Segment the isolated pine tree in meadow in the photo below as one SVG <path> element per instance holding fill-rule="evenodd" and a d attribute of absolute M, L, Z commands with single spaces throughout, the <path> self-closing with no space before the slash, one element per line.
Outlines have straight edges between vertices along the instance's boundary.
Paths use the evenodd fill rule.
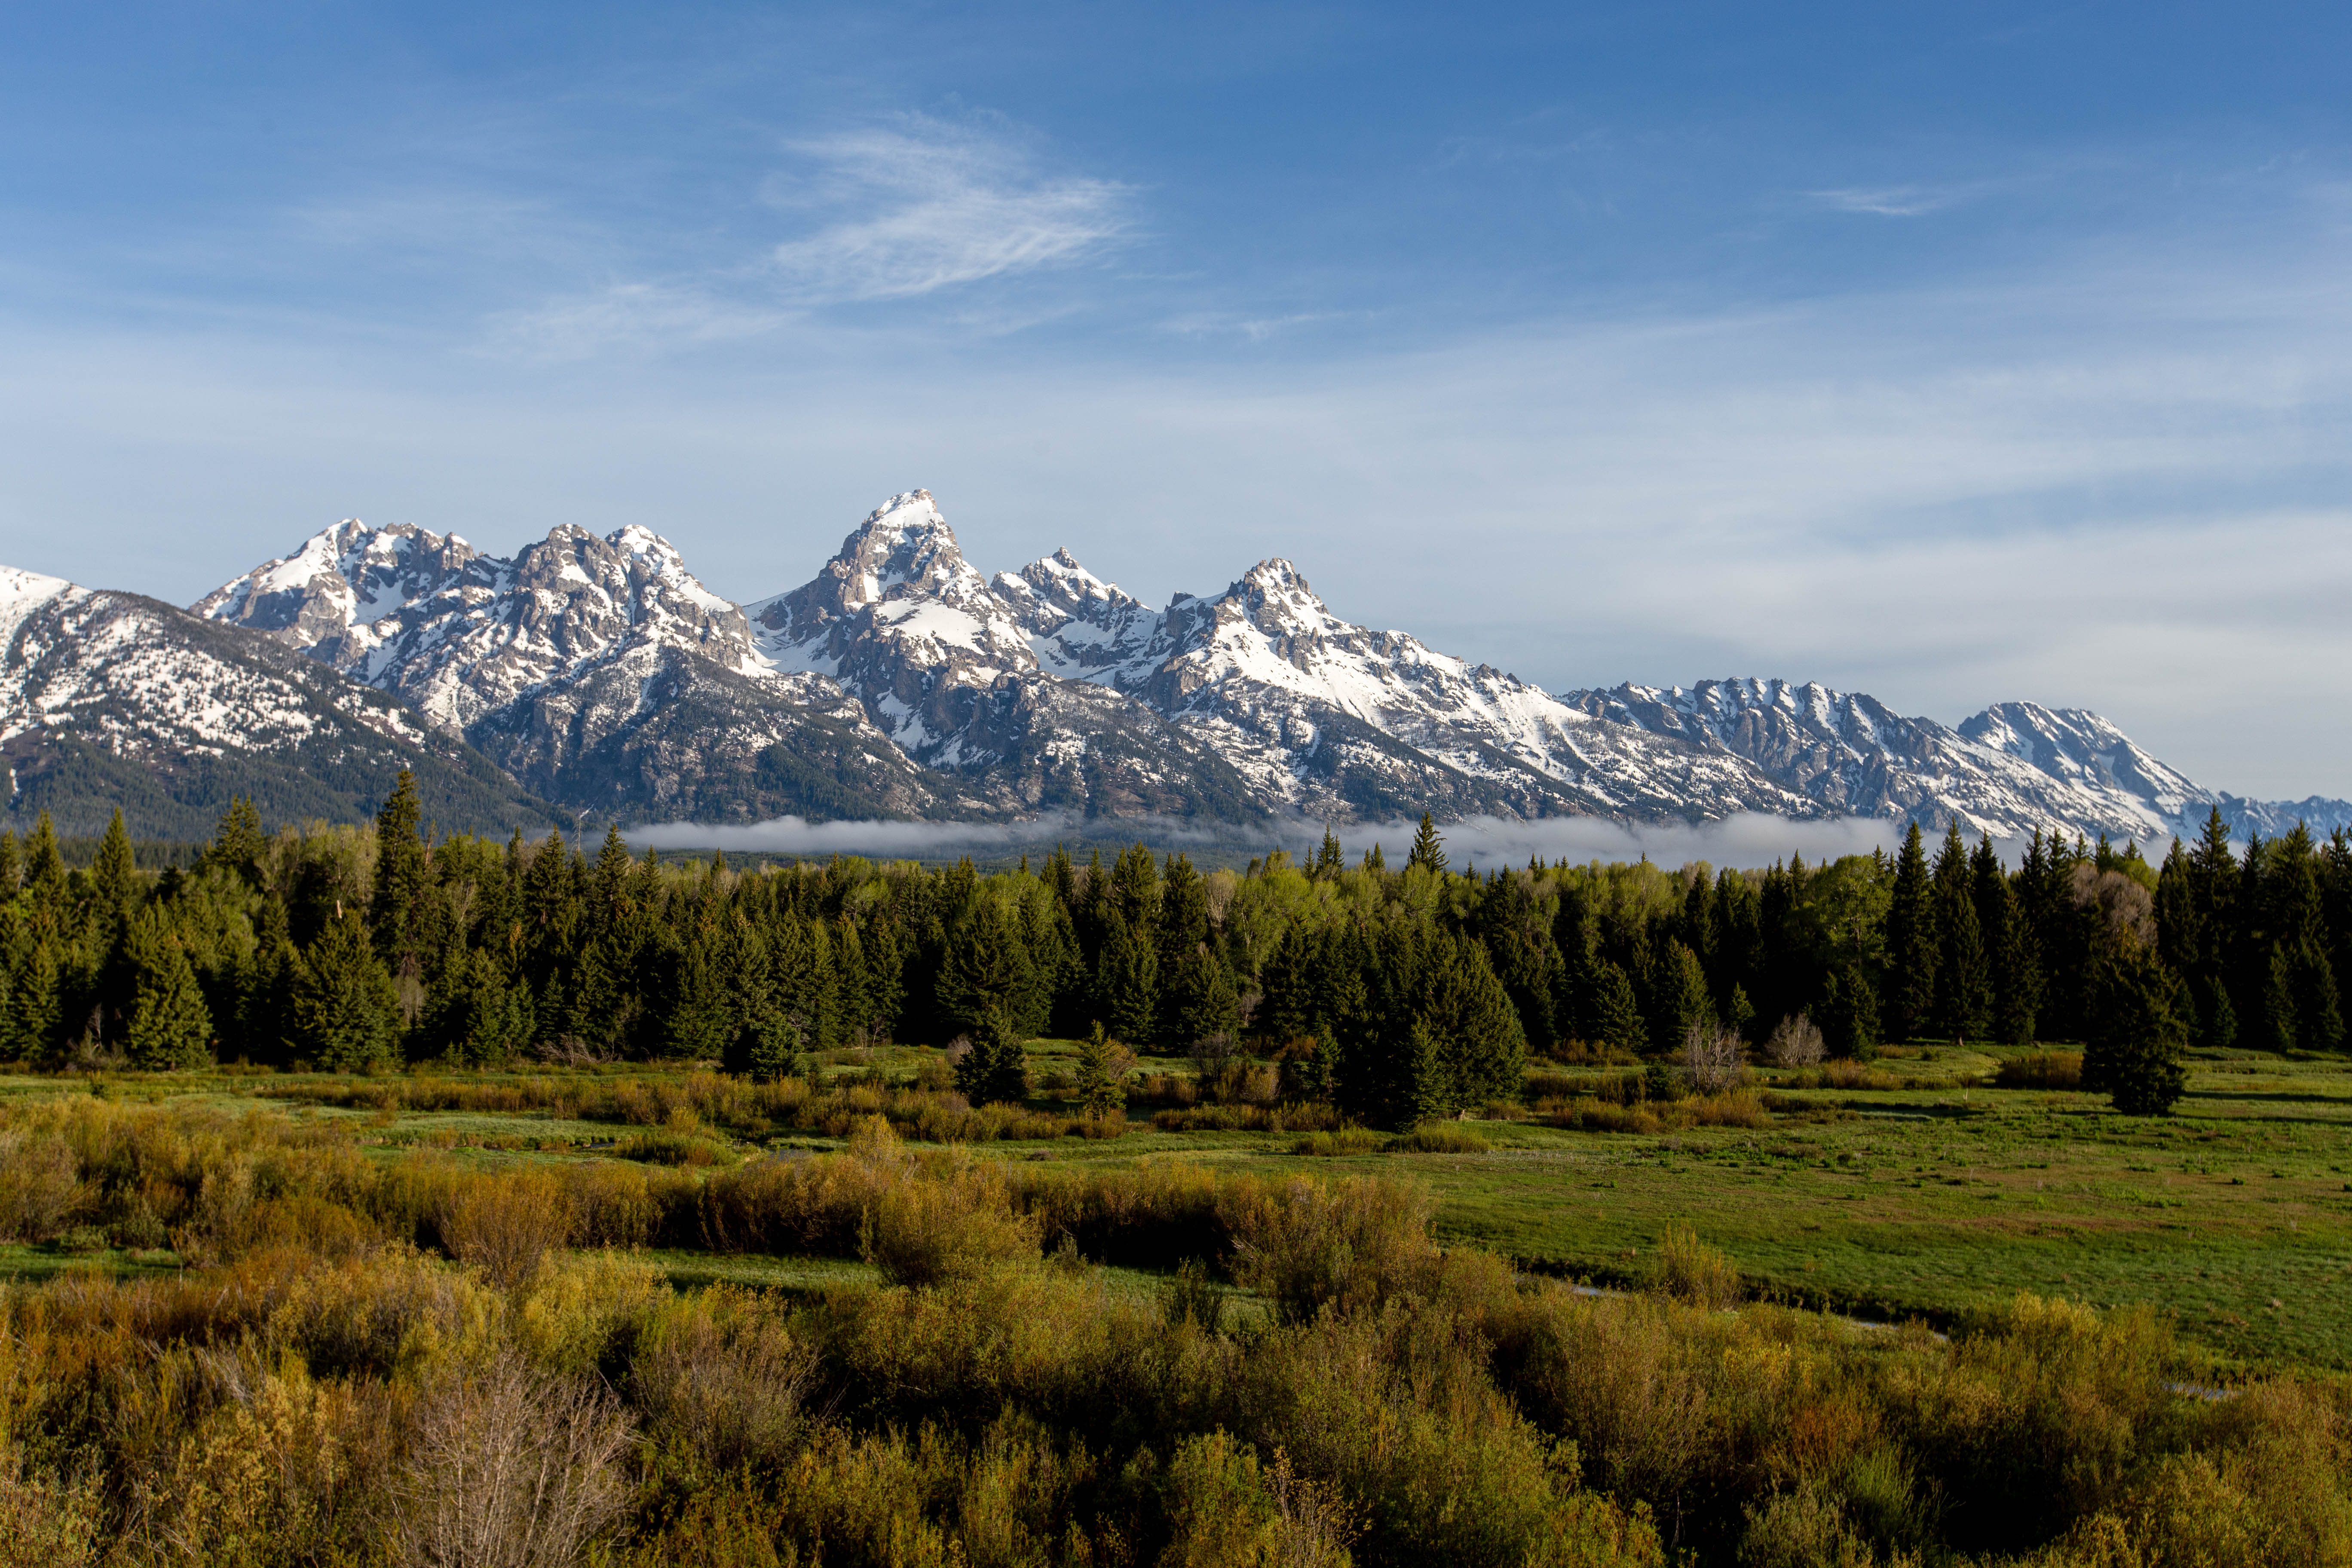
<path fill-rule="evenodd" d="M 1075 1081 L 1076 1090 L 1088 1115 L 1098 1118 L 1125 1104 L 1125 1088 L 1118 1068 L 1119 1048 L 1108 1037 L 1102 1024 L 1096 1021 L 1080 1047 Z"/>
<path fill-rule="evenodd" d="M 2100 959 L 2091 983 L 2093 1026 L 2084 1054 L 2082 1080 L 2085 1088 L 2108 1093 L 2116 1110 L 2131 1115 L 2168 1115 L 2185 1089 L 2186 1073 L 2180 1059 L 2188 1032 L 2174 1005 L 2178 982 L 2152 949 L 2128 936 Z"/>
<path fill-rule="evenodd" d="M 151 905 L 134 920 L 127 945 L 132 989 L 126 1017 L 125 1047 L 132 1066 L 147 1070 L 186 1070 L 211 1064 L 213 1024 L 194 972 L 183 945 L 160 907 Z"/>
<path fill-rule="evenodd" d="M 1415 838 L 1408 856 L 1407 870 L 1417 866 L 1442 875 L 1448 869 L 1448 861 L 1443 848 L 1443 841 L 1436 830 L 1431 815 L 1425 812 L 1420 820 Z"/>

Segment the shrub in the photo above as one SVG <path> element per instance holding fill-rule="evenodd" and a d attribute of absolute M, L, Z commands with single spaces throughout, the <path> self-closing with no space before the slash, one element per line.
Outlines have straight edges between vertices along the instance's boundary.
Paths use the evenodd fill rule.
<path fill-rule="evenodd" d="M 438 1229 L 443 1247 L 458 1261 L 480 1268 L 494 1285 L 511 1291 L 530 1283 L 550 1250 L 566 1246 L 572 1233 L 573 1218 L 567 1187 L 552 1173 L 542 1170 L 520 1170 L 471 1180 L 457 1190 L 441 1214 Z"/>
<path fill-rule="evenodd" d="M 1744 1048 L 1738 1034 L 1704 1021 L 1691 1025 L 1685 1034 L 1679 1055 L 1679 1065 L 1685 1078 L 1698 1094 L 1714 1094 L 1737 1086 L 1745 1075 Z"/>
<path fill-rule="evenodd" d="M 1364 1155 L 1378 1152 L 1388 1144 L 1387 1136 L 1374 1130 L 1352 1127 L 1334 1131 L 1311 1133 L 1294 1142 L 1290 1148 L 1292 1155 L 1312 1157 L 1337 1157 Z"/>
<path fill-rule="evenodd" d="M 995 1166 L 961 1158 L 944 1171 L 903 1176 L 887 1185 L 866 1215 L 861 1232 L 861 1254 L 892 1285 L 931 1286 L 973 1278 L 1003 1263 L 1038 1257 L 1038 1226 L 1033 1217 L 1013 1212 L 1004 1179 Z"/>
<path fill-rule="evenodd" d="M 63 1138 L 44 1131 L 20 1127 L 0 1129 L 0 1239 L 30 1242 L 45 1241 L 58 1234 L 86 1197 L 73 1150 Z"/>
<path fill-rule="evenodd" d="M 645 1416 L 648 1437 L 683 1447 L 711 1472 L 748 1468 L 762 1474 L 780 1474 L 790 1462 L 811 1423 L 805 1404 L 819 1363 L 814 1348 L 796 1341 L 777 1314 L 757 1297 L 720 1285 L 692 1300 L 675 1301 L 653 1321 L 639 1342 L 628 1378 L 635 1403 Z"/>
<path fill-rule="evenodd" d="M 581 1560 L 594 1538 L 623 1511 L 628 1497 L 620 1462 L 631 1437 L 629 1425 L 616 1400 L 588 1379 L 546 1375 L 509 1352 L 475 1372 L 450 1371 L 426 1388 L 411 1414 L 407 1458 L 398 1490 L 396 1544 L 403 1559 L 415 1564 L 465 1564 L 490 1568 L 561 1568 Z"/>
<path fill-rule="evenodd" d="M 1269 1297 L 1285 1321 L 1308 1321 L 1328 1303 L 1349 1311 L 1376 1308 L 1389 1299 L 1425 1289 L 1438 1254 L 1430 1237 L 1434 1201 L 1420 1188 L 1360 1176 L 1329 1184 L 1297 1176 L 1280 1184 L 1237 1184 L 1220 1194 L 1220 1211 L 1234 1239 L 1233 1272 L 1240 1282 Z"/>
<path fill-rule="evenodd" d="M 1667 1226 L 1649 1268 L 1647 1282 L 1650 1289 L 1709 1310 L 1732 1307 L 1741 1299 L 1738 1269 L 1727 1253 L 1702 1244 L 1694 1228 L 1675 1222 Z"/>
<path fill-rule="evenodd" d="M 1173 1454 L 1160 1484 L 1171 1539 L 1159 1561 L 1163 1568 L 1349 1568 L 1348 1543 L 1354 1532 L 1348 1510 L 1328 1491 L 1294 1475 L 1286 1455 L 1277 1448 L 1272 1467 L 1262 1467 L 1254 1449 L 1221 1430 L 1185 1440 Z"/>
<path fill-rule="evenodd" d="M 1823 1036 L 1808 1013 L 1801 1012 L 1782 1017 L 1765 1044 L 1765 1056 L 1773 1065 L 1786 1068 L 1801 1068 L 1817 1066 L 1826 1055 Z"/>
<path fill-rule="evenodd" d="M 2047 1089 L 2074 1089 L 2081 1088 L 2084 1058 L 2081 1052 L 2042 1051 L 2006 1059 L 2000 1064 L 1993 1082 L 2000 1088 Z"/>
<path fill-rule="evenodd" d="M 1486 1138 L 1468 1129 L 1443 1122 L 1424 1123 L 1390 1140 L 1386 1146 L 1389 1152 L 1455 1154 L 1487 1152 L 1492 1146 Z"/>

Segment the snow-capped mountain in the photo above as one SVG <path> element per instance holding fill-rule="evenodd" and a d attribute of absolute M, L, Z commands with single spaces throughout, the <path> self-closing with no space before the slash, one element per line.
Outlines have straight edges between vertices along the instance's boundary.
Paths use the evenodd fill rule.
<path fill-rule="evenodd" d="M 2200 788 L 2091 712 L 2003 702 L 1956 726 L 1896 714 L 1866 695 L 1754 679 L 1551 693 L 1502 670 L 1342 619 L 1288 560 L 1263 560 L 1211 597 L 1179 594 L 1159 610 L 1088 572 L 1068 550 L 989 578 L 968 562 L 932 496 L 918 489 L 887 500 L 803 585 L 740 607 L 696 579 L 670 542 L 640 526 L 602 536 L 565 524 L 507 560 L 419 528 L 341 522 L 181 611 L 16 574 L 0 582 L 0 626 L 10 638 L 0 706 L 19 778 L 67 776 L 54 760 L 74 746 L 155 760 L 170 776 L 379 736 L 495 778 L 503 812 L 530 796 L 597 819 L 742 821 L 782 816 L 1003 820 L 1054 810 L 1113 820 L 1162 816 L 1255 839 L 1287 824 L 1413 816 L 1598 815 L 1626 822 L 1712 819 L 1740 812 L 1949 821 L 2007 838 L 2035 828 L 2149 838 L 2196 826 L 2213 805 L 2242 829 L 2352 824 L 2345 802 L 2255 803 Z"/>
<path fill-rule="evenodd" d="M 63 833 L 99 833 L 119 804 L 142 835 L 199 837 L 209 834 L 233 794 L 252 796 L 273 820 L 354 817 L 371 811 L 400 767 L 415 770 L 426 808 L 437 821 L 466 826 L 547 822 L 546 808 L 524 796 L 511 779 L 461 741 L 439 732 L 407 707 L 256 633 L 214 624 L 142 595 L 85 589 L 59 579 L 0 568 L 0 760 L 5 761 L 11 816 L 50 811 Z"/>

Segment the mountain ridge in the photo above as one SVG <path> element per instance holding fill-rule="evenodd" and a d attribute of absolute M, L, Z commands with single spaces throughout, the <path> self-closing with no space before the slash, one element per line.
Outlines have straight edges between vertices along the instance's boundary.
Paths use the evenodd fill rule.
<path fill-rule="evenodd" d="M 2352 825 L 2352 804 L 2253 801 L 2198 786 L 2089 710 L 2000 701 L 1955 725 L 1895 712 L 1866 694 L 1759 677 L 1550 692 L 1499 668 L 1338 616 L 1291 560 L 1264 558 L 1213 595 L 1176 594 L 1158 610 L 1088 571 L 1068 548 L 992 577 L 971 564 L 928 490 L 887 499 L 799 585 L 740 605 L 704 585 L 667 537 L 636 524 L 603 535 L 565 523 L 503 559 L 454 535 L 343 520 L 203 597 L 188 618 L 237 637 L 248 664 L 264 647 L 334 672 L 348 687 L 311 694 L 363 725 L 429 734 L 500 776 L 502 788 L 577 819 L 742 824 L 778 816 L 1003 823 L 1053 812 L 1109 822 L 1171 817 L 1201 831 L 1256 837 L 1285 823 L 1378 821 L 1413 816 L 1599 816 L 1623 824 L 1707 822 L 1740 814 L 1949 822 L 2007 839 L 2034 829 L 2147 838 L 2193 829 L 2216 806 L 2240 830 Z M 0 712 L 26 709 L 18 623 L 4 606 L 56 591 L 11 587 L 0 577 L 0 623 L 11 638 Z M 235 738 L 178 736 L 153 703 L 142 712 L 157 757 L 236 751 Z M 141 679 L 200 691 L 204 650 L 168 626 L 188 668 L 147 670 Z"/>

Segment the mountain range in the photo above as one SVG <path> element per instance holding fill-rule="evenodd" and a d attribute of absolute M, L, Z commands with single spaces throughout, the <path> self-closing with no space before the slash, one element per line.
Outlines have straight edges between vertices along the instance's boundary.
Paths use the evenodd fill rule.
<path fill-rule="evenodd" d="M 929 493 L 915 489 L 877 507 L 806 584 L 744 605 L 708 589 L 668 541 L 639 526 L 602 536 L 565 524 L 506 560 L 417 527 L 339 523 L 182 609 L 18 572 L 0 573 L 0 759 L 9 770 L 11 816 L 48 808 L 69 831 L 88 831 L 120 802 L 145 837 L 205 832 L 231 793 L 252 794 L 272 817 L 352 816 L 378 796 L 394 760 L 415 768 L 443 826 L 867 819 L 1007 823 L 1054 812 L 1145 831 L 1162 818 L 1240 841 L 1306 824 L 1586 815 L 1629 824 L 1704 822 L 1740 813 L 1911 819 L 2010 838 L 2040 829 L 2154 840 L 2199 825 L 2216 805 L 2240 832 L 2352 824 L 2352 803 L 2251 801 L 2195 785 L 2090 711 L 2001 702 L 1955 726 L 1895 713 L 1867 695 L 1755 679 L 1559 692 L 1336 616 L 1287 560 L 1263 560 L 1213 597 L 1179 594 L 1158 610 L 1090 574 L 1067 550 L 990 578 L 970 564 Z"/>

